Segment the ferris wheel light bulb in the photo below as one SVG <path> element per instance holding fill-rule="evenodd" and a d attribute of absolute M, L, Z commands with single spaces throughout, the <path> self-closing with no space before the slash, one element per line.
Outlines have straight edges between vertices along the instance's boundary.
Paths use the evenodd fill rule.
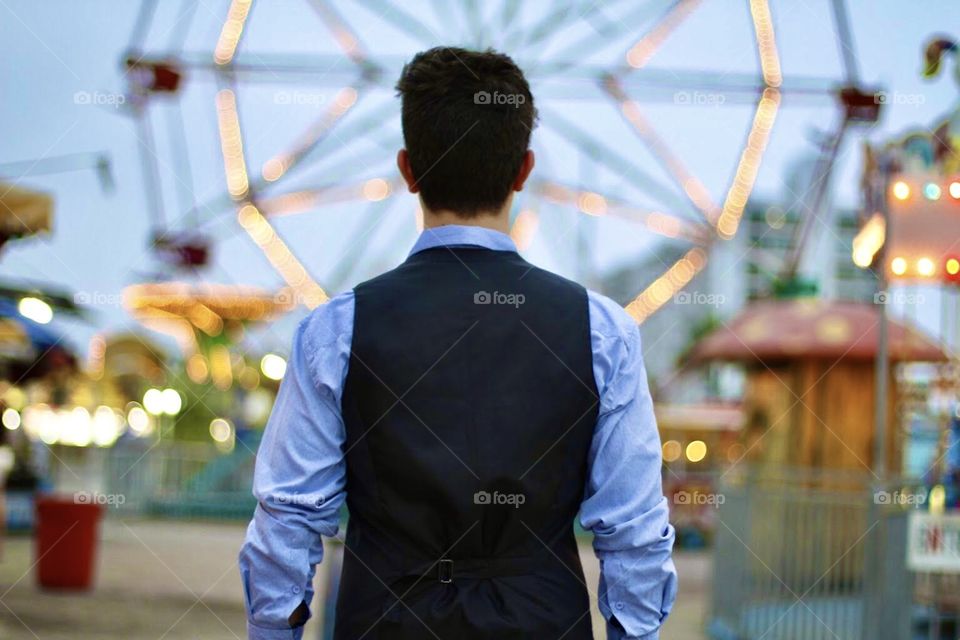
<path fill-rule="evenodd" d="M 942 194 L 942 191 L 939 185 L 932 183 L 927 183 L 924 187 L 924 196 L 929 200 L 934 201 L 939 200 Z"/>
<path fill-rule="evenodd" d="M 891 271 L 896 275 L 904 275 L 906 271 L 907 267 L 907 263 L 905 259 L 901 257 L 895 257 L 891 262 Z"/>
<path fill-rule="evenodd" d="M 948 189 L 949 193 L 952 198 L 960 200 L 960 181 L 954 181 L 950 183 Z"/>
<path fill-rule="evenodd" d="M 906 182 L 902 181 L 898 181 L 893 184 L 892 192 L 895 198 L 899 200 L 906 200 L 910 195 L 910 186 Z"/>
<path fill-rule="evenodd" d="M 952 276 L 960 274 L 960 261 L 956 258 L 949 258 L 945 264 L 945 270 L 947 274 Z"/>
<path fill-rule="evenodd" d="M 919 275 L 926 277 L 932 276 L 935 271 L 935 263 L 929 258 L 924 257 L 919 259 L 917 263 L 917 271 Z"/>

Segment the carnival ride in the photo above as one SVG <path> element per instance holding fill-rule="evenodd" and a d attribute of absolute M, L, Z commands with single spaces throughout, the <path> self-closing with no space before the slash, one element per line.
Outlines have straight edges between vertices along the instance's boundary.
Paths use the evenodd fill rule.
<path fill-rule="evenodd" d="M 717 74 L 648 64 L 672 33 L 702 6 L 700 0 L 653 0 L 642 3 L 607 2 L 602 10 L 589 0 L 570 0 L 535 12 L 517 2 L 422 3 L 410 8 L 389 0 L 377 0 L 348 7 L 321 0 L 302 1 L 331 36 L 307 53 L 262 51 L 243 45 L 255 21 L 276 24 L 274 8 L 247 0 L 231 0 L 209 51 L 185 51 L 184 44 L 197 17 L 193 3 L 185 3 L 164 47 L 154 47 L 157 0 L 143 0 L 124 61 L 131 113 L 137 118 L 149 210 L 155 230 L 152 246 L 160 256 L 189 271 L 206 265 L 215 236 L 232 233 L 222 223 L 232 217 L 264 255 L 300 304 L 312 309 L 357 273 L 356 254 L 350 252 L 395 201 L 401 185 L 392 166 L 393 150 L 401 146 L 396 105 L 389 93 L 403 60 L 413 51 L 442 43 L 508 50 L 529 75 L 546 135 L 560 139 L 581 169 L 579 180 L 551 177 L 549 153 L 539 153 L 546 167 L 518 202 L 512 217 L 512 234 L 523 249 L 538 231 L 539 214 L 549 206 L 636 223 L 647 234 L 684 247 L 684 251 L 625 306 L 639 323 L 662 307 L 706 265 L 711 244 L 735 236 L 778 113 L 785 99 L 836 97 L 843 116 L 837 133 L 827 138 L 814 184 L 821 195 L 850 121 L 875 119 L 877 100 L 860 86 L 852 50 L 850 26 L 842 0 L 831 0 L 838 46 L 846 71 L 842 84 L 827 78 L 784 78 L 768 0 L 750 0 L 747 4 L 759 71 Z M 646 103 L 669 99 L 680 104 L 698 95 L 713 96 L 721 106 L 753 105 L 752 119 L 723 195 L 712 193 L 654 125 Z M 207 103 L 216 116 L 216 146 L 220 149 L 226 186 L 222 193 L 201 200 L 194 195 L 189 168 L 198 143 L 187 134 L 180 100 L 187 85 L 200 79 L 215 81 L 216 92 Z M 263 145 L 245 132 L 243 98 L 265 85 L 293 84 L 297 90 L 273 93 L 276 103 L 316 100 L 315 118 L 287 145 L 259 159 L 251 148 Z M 339 239 L 323 237 L 325 245 L 345 242 L 350 259 L 320 269 L 282 229 L 284 216 L 319 211 L 346 202 L 369 203 L 360 223 Z M 590 101 L 592 112 L 621 118 L 636 139 L 611 141 L 583 125 L 564 108 L 570 98 Z M 173 107 L 167 130 L 169 158 L 162 155 L 152 114 L 162 102 Z M 172 163 L 181 168 L 174 182 L 179 210 L 167 205 L 161 175 Z M 392 35 L 372 41 L 357 25 L 362 21 Z M 602 174 L 619 188 L 597 187 L 590 178 Z M 642 154 L 653 160 L 656 170 L 646 170 L 636 159 Z M 281 34 L 270 31 L 270 45 L 283 51 Z M 293 128 L 283 121 L 271 126 Z"/>
<path fill-rule="evenodd" d="M 943 120 L 928 128 L 919 129 L 897 139 L 867 149 L 862 181 L 864 195 L 863 228 L 853 244 L 854 263 L 865 268 L 875 265 L 890 280 L 951 284 L 960 283 L 960 151 L 960 92 L 958 102 Z M 954 56 L 953 76 L 960 90 L 960 55 L 955 41 L 938 36 L 926 46 L 924 75 L 931 79 L 936 77 L 945 61 Z"/>
<path fill-rule="evenodd" d="M 75 369 L 76 359 L 59 334 L 45 326 L 53 316 L 54 310 L 78 317 L 84 316 L 73 296 L 38 283 L 19 281 L 0 283 L 0 379 L 23 381 L 57 374 L 62 378 Z M 48 234 L 53 228 L 55 201 L 51 194 L 19 184 L 25 178 L 77 171 L 94 170 L 102 191 L 109 192 L 113 187 L 110 160 L 106 153 L 76 153 L 56 156 L 45 156 L 21 161 L 0 164 L 0 252 L 10 243 Z"/>

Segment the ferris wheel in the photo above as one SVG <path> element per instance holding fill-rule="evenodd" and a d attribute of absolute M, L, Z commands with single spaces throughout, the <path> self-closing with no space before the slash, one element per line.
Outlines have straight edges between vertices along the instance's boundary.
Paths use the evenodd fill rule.
<path fill-rule="evenodd" d="M 223 2 L 221 15 L 207 14 L 185 1 L 163 46 L 157 46 L 158 1 L 143 0 L 124 61 L 131 110 L 138 123 L 149 208 L 155 229 L 153 248 L 178 266 L 197 268 L 206 264 L 213 234 L 242 232 L 265 257 L 299 303 L 311 308 L 323 303 L 351 275 L 356 259 L 318 269 L 284 228 L 288 217 L 353 203 L 366 203 L 367 215 L 375 218 L 400 201 L 412 218 L 421 214 L 396 196 L 404 191 L 393 163 L 393 151 L 400 146 L 399 112 L 391 90 L 403 62 L 415 51 L 442 44 L 508 51 L 526 72 L 537 99 L 542 135 L 563 145 L 564 161 L 584 168 L 578 177 L 564 176 L 548 153 L 538 149 L 541 169 L 514 207 L 511 234 L 523 250 L 539 232 L 541 215 L 548 207 L 630 223 L 639 237 L 656 238 L 682 246 L 680 257 L 663 265 L 662 272 L 641 287 L 626 308 L 639 323 L 658 310 L 706 266 L 710 245 L 735 236 L 785 95 L 838 97 L 834 80 L 805 78 L 793 82 L 783 74 L 769 0 L 746 0 L 740 8 L 749 16 L 749 32 L 739 36 L 754 46 L 757 71 L 717 74 L 649 63 L 684 21 L 703 9 L 701 0 L 647 0 L 640 2 L 573 0 L 537 5 L 512 0 L 402 3 L 392 0 L 368 0 L 347 5 L 326 0 L 305 0 L 278 5 L 245 0 Z M 728 97 L 717 108 L 746 105 L 752 110 L 726 186 L 712 192 L 655 124 L 647 108 L 651 102 L 695 100 L 700 95 Z M 175 117 L 166 150 L 175 157 L 164 162 L 151 113 L 158 102 L 177 103 L 187 85 L 200 78 L 213 87 L 207 106 L 215 116 L 208 145 L 185 133 L 182 113 Z M 272 93 L 274 104 L 309 106 L 310 122 L 294 124 L 281 117 L 270 126 L 286 130 L 272 149 L 250 139 L 243 97 L 260 86 L 288 87 Z M 197 198 L 189 186 L 192 148 L 205 144 L 216 149 L 225 186 L 210 198 Z M 277 28 L 278 20 L 294 6 L 317 27 L 312 45 L 284 50 L 291 33 Z M 161 191 L 158 165 L 186 166 L 177 204 L 171 208 Z M 840 49 L 849 51 L 850 29 L 842 0 L 831 0 Z M 847 103 L 874 99 L 858 89 L 851 55 L 845 54 Z M 612 136 L 595 130 L 600 119 L 619 122 L 626 134 Z M 325 239 L 351 246 L 371 230 L 360 223 L 348 237 Z M 201 47 L 187 50 L 184 42 L 204 24 L 207 30 Z M 821 171 L 830 171 L 840 140 L 827 146 Z M 270 43 L 270 51 L 249 41 L 260 25 L 261 41 Z M 572 100 L 581 102 L 580 112 L 569 107 Z"/>

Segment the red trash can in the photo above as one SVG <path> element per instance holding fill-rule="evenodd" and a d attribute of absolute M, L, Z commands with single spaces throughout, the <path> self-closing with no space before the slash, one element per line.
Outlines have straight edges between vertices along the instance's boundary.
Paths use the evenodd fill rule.
<path fill-rule="evenodd" d="M 91 494 L 78 494 L 74 496 L 43 495 L 36 499 L 35 548 L 38 584 L 44 588 L 83 590 L 91 588 L 97 547 L 99 523 L 104 507 L 87 500 L 79 500 L 77 496 L 88 496 Z"/>

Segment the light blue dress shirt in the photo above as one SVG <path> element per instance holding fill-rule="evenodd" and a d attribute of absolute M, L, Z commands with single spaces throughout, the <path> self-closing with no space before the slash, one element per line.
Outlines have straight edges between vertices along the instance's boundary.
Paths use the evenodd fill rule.
<path fill-rule="evenodd" d="M 259 503 L 238 559 L 248 612 L 248 633 L 251 640 L 300 640 L 303 628 L 291 629 L 286 621 L 303 600 L 311 604 L 313 571 L 324 555 L 321 536 L 336 536 L 345 495 L 344 425 L 340 411 L 341 396 L 348 367 L 353 327 L 354 295 L 348 290 L 312 312 L 297 328 L 285 376 L 258 451 L 253 491 Z M 641 353 L 638 326 L 620 305 L 601 295 L 588 292 L 594 374 L 600 397 L 599 415 L 588 458 L 589 470 L 580 516 L 582 526 L 593 533 L 593 546 L 600 561 L 599 608 L 607 621 L 614 615 L 626 634 L 608 623 L 608 639 L 658 639 L 658 630 L 671 609 L 677 590 L 677 576 L 671 557 L 674 535 L 661 485 L 661 446 Z M 424 230 L 410 253 L 440 246 L 474 246 L 503 251 L 517 251 L 507 234 L 474 226 L 450 225 Z"/>

